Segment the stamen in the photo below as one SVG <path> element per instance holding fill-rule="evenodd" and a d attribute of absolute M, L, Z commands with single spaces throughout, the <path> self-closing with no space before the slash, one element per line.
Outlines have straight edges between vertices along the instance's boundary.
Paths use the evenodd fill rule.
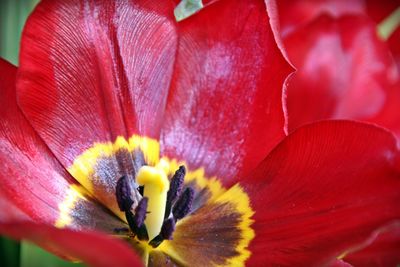
<path fill-rule="evenodd" d="M 173 208 L 173 215 L 176 220 L 182 219 L 184 217 L 190 212 L 192 205 L 194 197 L 194 190 L 188 186 L 179 198 L 178 200 Z"/>
<path fill-rule="evenodd" d="M 136 224 L 137 219 L 136 219 L 134 214 L 130 211 L 126 211 L 125 214 L 127 220 L 130 228 L 131 228 L 132 232 L 136 234 L 139 240 L 149 240 L 147 230 L 145 224 L 142 223 L 140 227 Z"/>
<path fill-rule="evenodd" d="M 128 177 L 123 176 L 117 181 L 116 192 L 116 197 L 120 210 L 125 212 L 125 215 L 132 234 L 140 240 L 145 241 L 152 240 L 148 243 L 154 247 L 159 246 L 165 239 L 172 239 L 176 221 L 186 216 L 191 210 L 194 197 L 194 190 L 189 187 L 182 192 L 186 170 L 184 166 L 180 166 L 171 179 L 171 184 L 165 174 L 165 170 L 161 164 L 154 167 L 146 166 L 142 166 L 138 172 L 136 178 L 139 188 L 132 188 L 137 184 L 132 183 Z M 132 193 L 139 192 L 140 188 L 143 197 L 139 202 L 133 200 Z M 125 232 L 130 229 L 115 229 L 114 232 Z M 132 207 L 135 202 L 137 207 Z"/>
<path fill-rule="evenodd" d="M 144 221 L 146 217 L 146 213 L 148 200 L 147 198 L 142 198 L 138 204 L 138 205 L 135 210 L 135 214 L 134 214 L 129 210 L 125 212 L 125 216 L 128 222 L 128 224 L 133 233 L 136 234 L 139 240 L 148 240 L 148 237 L 147 230 L 144 224 Z"/>
<path fill-rule="evenodd" d="M 149 242 L 150 245 L 155 248 L 159 246 L 165 239 L 171 240 L 172 238 L 173 233 L 175 229 L 175 219 L 173 218 L 169 218 L 169 219 L 164 221 L 160 234 L 154 238 L 154 239 Z"/>
<path fill-rule="evenodd" d="M 171 209 L 173 203 L 182 191 L 184 179 L 186 173 L 186 169 L 183 165 L 178 168 L 178 169 L 173 176 L 170 182 L 170 188 L 167 194 L 167 199 L 166 206 L 165 217 L 166 219 L 170 215 Z"/>
<path fill-rule="evenodd" d="M 132 192 L 131 189 L 128 178 L 126 176 L 122 176 L 117 182 L 116 189 L 116 197 L 118 205 L 121 211 L 125 211 L 125 212 L 130 210 L 134 202 L 131 197 Z"/>
<path fill-rule="evenodd" d="M 177 198 L 181 191 L 183 187 L 184 178 L 186 173 L 186 170 L 184 166 L 180 166 L 173 176 L 170 183 L 170 188 L 167 194 L 167 202 L 172 202 Z"/>
<path fill-rule="evenodd" d="M 173 218 L 169 218 L 168 220 L 164 221 L 164 223 L 162 227 L 160 235 L 165 239 L 171 240 L 173 235 L 173 233 L 175 229 L 175 219 Z"/>
<path fill-rule="evenodd" d="M 142 198 L 135 210 L 134 221 L 134 222 L 139 229 L 143 224 L 145 220 L 146 216 L 148 202 L 148 198 L 144 197 L 145 198 Z"/>

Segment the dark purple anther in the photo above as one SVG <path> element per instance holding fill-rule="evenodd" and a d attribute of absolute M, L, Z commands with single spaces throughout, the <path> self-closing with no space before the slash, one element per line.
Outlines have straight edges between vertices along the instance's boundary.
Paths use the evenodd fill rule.
<path fill-rule="evenodd" d="M 170 183 L 170 188 L 167 194 L 167 203 L 171 203 L 177 198 L 181 191 L 183 187 L 184 178 L 186 173 L 186 170 L 184 166 L 180 166 L 173 176 Z"/>
<path fill-rule="evenodd" d="M 171 240 L 173 235 L 173 233 L 175 229 L 175 220 L 174 218 L 170 218 L 165 221 L 164 222 L 162 226 L 161 232 L 160 234 L 163 239 L 166 239 Z"/>
<path fill-rule="evenodd" d="M 175 204 L 172 211 L 173 215 L 176 220 L 182 219 L 184 217 L 190 212 L 192 205 L 194 197 L 194 190 L 188 186 L 179 198 L 178 200 Z"/>
<path fill-rule="evenodd" d="M 170 188 L 168 192 L 167 193 L 167 197 L 165 213 L 164 219 L 168 218 L 171 212 L 171 210 L 173 203 L 179 195 L 181 192 L 183 187 L 185 174 L 186 174 L 186 170 L 184 166 L 183 165 L 178 168 L 178 169 L 173 176 L 170 183 Z"/>
<path fill-rule="evenodd" d="M 135 210 L 135 214 L 134 214 L 130 211 L 125 212 L 125 215 L 128 222 L 128 224 L 133 233 L 137 236 L 139 240 L 144 240 L 148 241 L 148 235 L 146 227 L 144 223 L 146 216 L 148 199 L 147 198 L 143 198 L 139 201 L 138 205 Z"/>
<path fill-rule="evenodd" d="M 134 218 L 134 222 L 137 228 L 140 228 L 143 224 L 146 217 L 148 201 L 148 198 L 145 197 L 141 199 L 138 205 L 135 210 Z"/>
<path fill-rule="evenodd" d="M 131 197 L 132 192 L 131 189 L 128 178 L 126 176 L 122 176 L 117 182 L 116 189 L 116 197 L 118 205 L 121 211 L 125 211 L 125 212 L 130 210 L 134 202 Z"/>

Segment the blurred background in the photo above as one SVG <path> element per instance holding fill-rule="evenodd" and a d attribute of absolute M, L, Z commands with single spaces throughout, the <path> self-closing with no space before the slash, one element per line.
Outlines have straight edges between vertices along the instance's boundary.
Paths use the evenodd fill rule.
<path fill-rule="evenodd" d="M 40 0 L 0 0 L 0 56 L 6 59 L 15 65 L 18 63 L 19 42 L 23 26 L 28 16 L 35 6 Z"/>
<path fill-rule="evenodd" d="M 0 0 L 0 56 L 17 66 L 18 64 L 19 44 L 22 30 L 26 20 L 30 13 L 39 1 L 40 0 Z M 81 264 L 76 264 L 64 261 L 34 245 L 27 242 L 17 242 L 0 236 L 0 267 L 58 267 L 75 266 L 75 267 L 84 266 Z"/>

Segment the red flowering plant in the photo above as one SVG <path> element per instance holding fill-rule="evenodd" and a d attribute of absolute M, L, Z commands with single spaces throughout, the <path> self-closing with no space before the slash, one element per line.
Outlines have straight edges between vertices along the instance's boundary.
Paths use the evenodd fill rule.
<path fill-rule="evenodd" d="M 216 1 L 196 14 L 178 23 L 173 16 L 175 1 L 48 1 L 41 2 L 30 17 L 23 33 L 19 69 L 1 60 L 0 93 L 0 155 L 2 163 L 0 232 L 15 238 L 28 239 L 64 257 L 82 260 L 93 266 L 131 266 L 143 264 L 149 266 L 321 266 L 338 263 L 337 259 L 368 244 L 373 236 L 400 223 L 400 156 L 395 137 L 388 131 L 373 125 L 348 121 L 325 121 L 302 126 L 286 137 L 287 125 L 284 81 L 292 70 L 276 42 L 276 24 L 270 20 L 263 1 Z"/>

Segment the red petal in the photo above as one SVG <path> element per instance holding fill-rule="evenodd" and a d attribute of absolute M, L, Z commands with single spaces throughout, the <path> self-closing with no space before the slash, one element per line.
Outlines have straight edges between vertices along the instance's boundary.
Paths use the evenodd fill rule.
<path fill-rule="evenodd" d="M 62 201 L 61 194 L 68 190 L 69 182 L 63 178 L 67 176 L 64 171 L 52 156 L 48 149 L 38 137 L 21 113 L 18 109 L 15 99 L 15 77 L 17 68 L 4 61 L 0 61 L 1 74 L 0 109 L 0 160 L 2 164 L 0 175 L 0 182 L 2 190 L 1 198 L 13 203 L 30 216 L 38 220 L 49 222 L 55 222 L 57 218 L 58 203 Z M 12 208 L 3 211 L 0 216 L 8 216 L 8 212 L 15 212 Z"/>
<path fill-rule="evenodd" d="M 278 46 L 286 60 L 289 62 L 291 61 L 288 58 L 286 50 L 283 43 L 282 36 L 282 32 L 280 22 L 280 16 L 278 8 L 278 4 L 276 0 L 265 0 L 267 11 L 269 17 L 269 21 Z"/>
<path fill-rule="evenodd" d="M 356 267 L 394 267 L 399 266 L 400 262 L 400 225 L 393 226 L 393 228 L 381 233 L 370 245 L 363 249 L 354 253 L 350 253 L 349 255 L 345 256 L 345 261 L 350 263 Z"/>
<path fill-rule="evenodd" d="M 13 65 L 5 60 L 1 58 L 0 59 L 1 74 L 0 77 L 0 87 L 1 91 L 0 92 L 4 92 L 5 91 L 9 88 L 15 88 L 15 78 L 17 70 L 17 67 Z"/>
<path fill-rule="evenodd" d="M 365 0 L 366 11 L 371 18 L 378 23 L 379 23 L 389 16 L 395 9 L 399 7 L 399 2 L 397 1 L 389 1 L 369 0 Z"/>
<path fill-rule="evenodd" d="M 218 175 L 228 184 L 234 180 L 235 176 L 248 171 L 258 164 L 284 135 L 284 118 L 282 104 L 282 84 L 291 69 L 280 53 L 269 25 L 266 8 L 262 1 L 242 1 L 218 1 L 178 24 L 178 31 L 180 39 L 173 79 L 167 105 L 161 140 L 162 153 L 170 157 L 186 160 L 191 168 L 205 167 L 207 175 Z"/>
<path fill-rule="evenodd" d="M 286 0 L 281 0 L 277 1 L 273 0 L 264 0 L 268 3 L 271 2 L 278 5 L 279 16 L 278 27 L 282 29 L 281 34 L 285 36 L 309 23 L 318 17 L 323 14 L 328 14 L 334 17 L 338 17 L 351 14 L 362 14 L 367 15 L 379 24 L 397 8 L 399 7 L 399 1 L 361 0 L 354 0 L 350 1 L 344 0 L 304 0 L 300 1 Z M 400 67 L 400 26 L 390 37 L 387 42 L 394 56 L 399 67 Z"/>
<path fill-rule="evenodd" d="M 341 121 L 327 121 L 303 127 L 287 137 L 259 166 L 254 172 L 241 182 L 251 198 L 252 206 L 255 211 L 253 228 L 257 234 L 249 247 L 253 254 L 248 264 L 251 266 L 266 262 L 271 266 L 319 266 L 332 260 L 367 239 L 377 229 L 396 219 L 400 219 L 400 211 L 398 204 L 400 200 L 400 153 L 397 147 L 395 138 L 388 132 L 374 126 L 360 123 Z"/>
<path fill-rule="evenodd" d="M 399 1 L 390 1 L 370 0 L 366 0 L 367 11 L 368 15 L 377 23 L 380 23 L 394 12 L 399 6 Z M 397 28 L 391 35 L 387 42 L 394 57 L 399 69 L 400 69 L 400 27 Z"/>
<path fill-rule="evenodd" d="M 104 267 L 111 266 L 127 266 L 131 267 L 138 266 L 143 266 L 142 262 L 132 249 L 125 244 L 117 240 L 95 232 L 79 232 L 66 229 L 62 230 L 49 226 L 23 222 L 8 224 L 0 224 L 0 233 L 16 239 L 26 239 L 53 251 L 73 258 L 81 260 L 90 266 Z"/>
<path fill-rule="evenodd" d="M 363 0 L 351 0 L 353 1 L 343 0 L 304 0 L 300 1 L 286 0 L 275 0 L 271 2 L 276 2 L 279 13 L 279 23 L 282 30 L 281 33 L 284 36 L 300 28 L 309 23 L 322 14 L 328 14 L 334 17 L 340 17 L 341 15 L 352 14 L 364 14 L 366 11 L 366 6 Z M 266 0 L 268 3 L 272 0 Z"/>
<path fill-rule="evenodd" d="M 342 260 L 336 260 L 330 264 L 329 267 L 353 267 L 352 265 Z"/>
<path fill-rule="evenodd" d="M 21 211 L 19 207 L 15 205 L 16 204 L 10 201 L 10 200 L 5 198 L 6 193 L 5 195 L 1 187 L 0 190 L 0 209 L 2 212 L 0 218 L 0 222 L 5 222 L 19 220 L 24 220 L 29 221 L 30 217 L 22 211 Z"/>
<path fill-rule="evenodd" d="M 2 162 L 0 174 L 0 204 L 13 203 L 6 209 L 1 209 L 0 221 L 10 220 L 27 216 L 20 213 L 25 213 L 35 220 L 52 224 L 56 223 L 60 218 L 61 204 L 74 199 L 75 207 L 70 203 L 68 211 L 64 209 L 64 216 L 70 216 L 72 227 L 91 227 L 95 226 L 101 228 L 104 219 L 110 220 L 107 224 L 115 223 L 116 219 L 111 216 L 88 198 L 77 196 L 73 199 L 71 197 L 71 190 L 77 186 L 74 180 L 57 161 L 43 142 L 37 135 L 16 105 L 15 88 L 15 81 L 16 67 L 0 59 L 0 162 Z"/>
<path fill-rule="evenodd" d="M 289 129 L 293 129 L 310 122 L 330 118 L 363 120 L 379 124 L 400 134 L 400 116 L 398 110 L 400 103 L 400 85 L 399 74 L 388 49 L 386 44 L 377 37 L 375 24 L 365 17 L 359 16 L 344 16 L 338 19 L 324 16 L 317 19 L 312 23 L 296 31 L 284 39 L 289 57 L 298 70 L 289 83 L 287 101 L 288 107 Z"/>
<path fill-rule="evenodd" d="M 171 76 L 176 47 L 176 34 L 172 23 L 158 12 L 166 13 L 165 9 L 172 11 L 172 7 L 164 1 L 137 1 L 133 3 L 129 1 L 58 1 L 49 0 L 41 2 L 30 17 L 24 30 L 20 60 L 20 68 L 17 87 L 20 106 L 36 130 L 63 165 L 69 167 L 77 155 L 97 142 L 114 141 L 117 135 L 129 136 L 134 133 L 157 137 L 159 132 L 159 124 L 162 117 Z"/>

